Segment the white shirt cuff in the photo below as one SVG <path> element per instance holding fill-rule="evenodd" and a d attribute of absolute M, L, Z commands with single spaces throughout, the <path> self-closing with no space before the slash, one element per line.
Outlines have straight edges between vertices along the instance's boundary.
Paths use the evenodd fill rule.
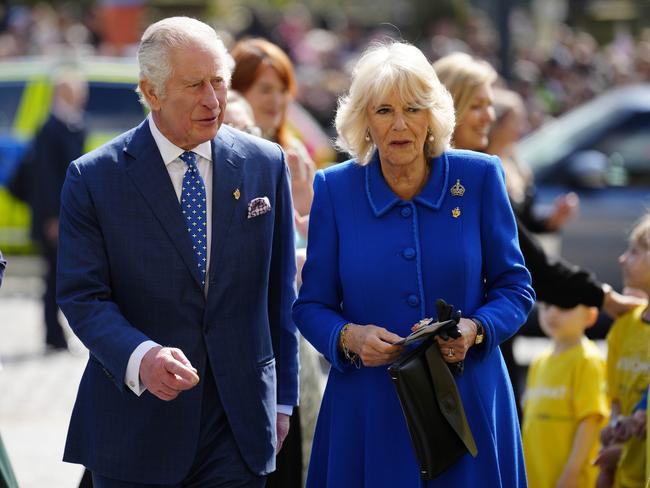
<path fill-rule="evenodd" d="M 127 387 L 133 391 L 138 397 L 147 389 L 142 384 L 140 380 L 139 373 L 141 362 L 144 355 L 151 349 L 160 346 L 156 342 L 149 340 L 138 345 L 131 355 L 127 364 L 127 366 L 124 381 Z"/>
<path fill-rule="evenodd" d="M 293 406 L 287 405 L 282 405 L 278 404 L 277 407 L 277 413 L 285 414 L 289 416 L 291 416 L 293 411 Z"/>

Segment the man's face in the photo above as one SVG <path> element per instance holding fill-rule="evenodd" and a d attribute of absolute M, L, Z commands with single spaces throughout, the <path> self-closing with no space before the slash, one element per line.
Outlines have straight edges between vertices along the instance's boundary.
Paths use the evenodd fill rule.
<path fill-rule="evenodd" d="M 159 130 L 174 144 L 186 150 L 190 150 L 200 144 L 214 138 L 224 118 L 227 92 L 226 79 L 226 69 L 216 52 L 198 43 L 185 46 L 181 46 L 171 50 L 169 55 L 172 72 L 165 85 L 163 95 L 155 94 L 147 80 L 141 81 L 141 88 L 149 102 L 154 120 Z"/>

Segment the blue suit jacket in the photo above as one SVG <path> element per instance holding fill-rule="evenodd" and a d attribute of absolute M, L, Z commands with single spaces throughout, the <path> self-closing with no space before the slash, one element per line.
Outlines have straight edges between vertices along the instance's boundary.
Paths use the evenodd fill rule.
<path fill-rule="evenodd" d="M 147 393 L 138 398 L 123 383 L 127 362 L 136 346 L 147 339 L 182 349 L 203 378 L 209 360 L 222 403 L 240 451 L 252 471 L 261 474 L 274 470 L 276 403 L 296 406 L 298 393 L 297 334 L 289 313 L 295 297 L 295 263 L 293 233 L 293 214 L 287 168 L 280 147 L 223 126 L 212 143 L 214 165 L 212 231 L 208 295 L 204 297 L 190 240 L 174 189 L 147 122 L 70 164 L 61 197 L 60 235 L 57 300 L 75 332 L 91 353 L 79 387 L 63 460 L 83 464 L 104 476 L 136 482 L 176 483 L 189 471 L 198 442 L 201 413 L 202 383 L 167 403 Z M 253 198 L 268 196 L 273 211 L 248 220 L 246 207 Z"/>

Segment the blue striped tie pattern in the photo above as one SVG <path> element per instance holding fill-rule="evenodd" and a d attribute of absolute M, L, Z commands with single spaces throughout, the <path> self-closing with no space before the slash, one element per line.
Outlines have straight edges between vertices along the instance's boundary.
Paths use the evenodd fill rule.
<path fill-rule="evenodd" d="M 181 208 L 187 224 L 187 230 L 191 238 L 198 265 L 201 278 L 201 284 L 205 286 L 207 258 L 207 210 L 205 185 L 196 164 L 196 154 L 192 152 L 186 151 L 178 157 L 188 166 L 183 178 L 181 196 Z"/>

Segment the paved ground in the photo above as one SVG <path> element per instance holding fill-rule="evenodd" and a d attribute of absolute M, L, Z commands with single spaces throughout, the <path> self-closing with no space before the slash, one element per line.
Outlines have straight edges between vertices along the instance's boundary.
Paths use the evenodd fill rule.
<path fill-rule="evenodd" d="M 42 289 L 40 261 L 32 258 L 15 258 L 10 256 L 7 274 L 0 293 L 0 356 L 3 366 L 0 376 L 0 430 L 21 488 L 71 488 L 77 486 L 81 475 L 81 467 L 61 462 L 63 447 L 70 413 L 81 374 L 88 354 L 74 336 L 70 341 L 72 353 L 57 353 L 45 355 L 43 349 L 43 330 L 39 297 Z"/>

